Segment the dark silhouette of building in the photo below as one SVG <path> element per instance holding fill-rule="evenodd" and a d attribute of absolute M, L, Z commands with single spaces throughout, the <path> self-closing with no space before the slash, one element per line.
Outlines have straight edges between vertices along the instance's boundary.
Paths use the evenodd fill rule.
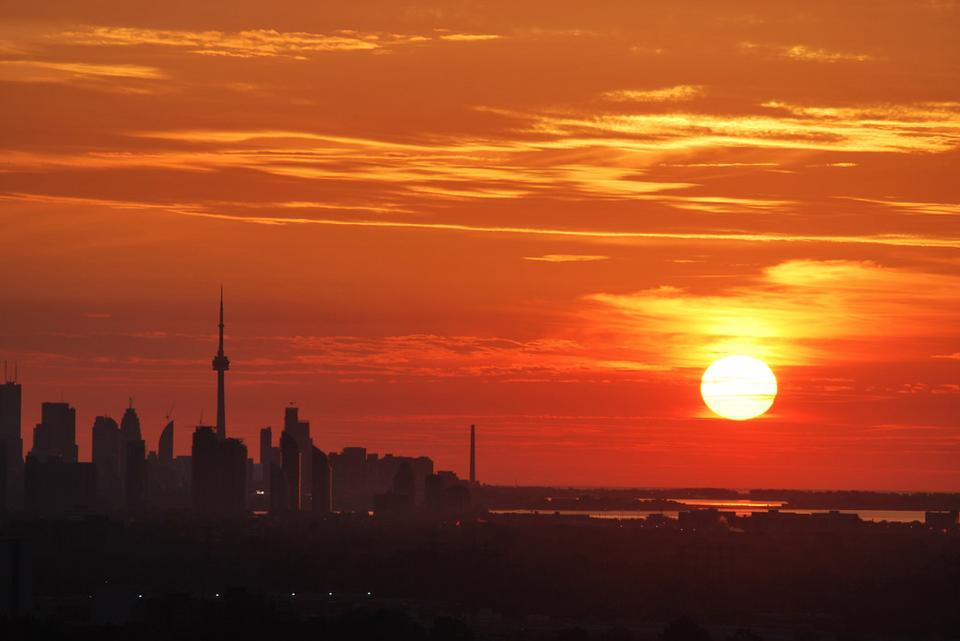
<path fill-rule="evenodd" d="M 224 339 L 223 306 L 223 291 L 221 286 L 220 309 L 219 336 L 219 348 L 217 354 L 212 362 L 213 368 L 218 374 L 218 395 L 216 435 L 219 440 L 224 440 L 226 437 L 225 420 L 225 395 L 224 374 L 229 368 L 229 359 L 225 356 L 223 347 Z"/>
<path fill-rule="evenodd" d="M 16 621 L 33 614 L 35 595 L 33 586 L 34 582 L 34 568 L 35 546 L 31 541 L 2 539 L 0 543 L 0 621 Z"/>
<path fill-rule="evenodd" d="M 269 463 L 269 510 L 270 514 L 279 515 L 289 512 L 288 500 L 289 496 L 288 486 L 285 475 L 281 466 L 276 463 Z"/>
<path fill-rule="evenodd" d="M 333 479 L 333 508 L 338 511 L 363 510 L 370 509 L 366 497 L 372 494 L 367 478 L 367 455 L 366 448 L 358 447 L 346 447 L 339 453 L 331 453 L 329 460 L 332 469 Z"/>
<path fill-rule="evenodd" d="M 192 447 L 192 494 L 194 510 L 206 514 L 231 514 L 243 512 L 246 506 L 247 449 L 240 439 L 219 439 L 212 427 L 199 425 L 194 432 Z"/>
<path fill-rule="evenodd" d="M 144 507 L 146 496 L 147 482 L 145 443 L 142 439 L 138 441 L 131 441 L 124 444 L 126 455 L 126 465 L 124 477 L 124 488 L 125 506 L 129 509 L 140 509 Z"/>
<path fill-rule="evenodd" d="M 411 513 L 414 506 L 415 478 L 413 469 L 408 461 L 404 460 L 399 463 L 393 478 L 392 489 L 384 493 L 375 493 L 373 498 L 375 515 L 381 516 L 385 515 L 398 516 Z"/>
<path fill-rule="evenodd" d="M 139 508 L 143 506 L 146 492 L 146 445 L 142 435 L 139 417 L 133 407 L 131 398 L 130 403 L 121 420 L 120 427 L 120 446 L 121 478 L 124 490 L 124 503 L 127 508 Z"/>
<path fill-rule="evenodd" d="M 122 495 L 122 487 L 120 471 L 120 428 L 115 420 L 106 416 L 99 416 L 95 419 L 92 431 L 92 460 L 97 470 L 97 506 L 103 510 L 111 510 L 120 506 Z"/>
<path fill-rule="evenodd" d="M 945 532 L 950 531 L 955 531 L 960 529 L 960 511 L 956 510 L 950 510 L 946 511 L 925 511 L 925 517 L 924 522 L 928 527 L 941 530 Z"/>
<path fill-rule="evenodd" d="M 309 454 L 312 446 L 312 440 L 310 436 L 310 423 L 299 419 L 297 407 L 285 407 L 284 424 L 284 432 L 288 433 L 295 439 L 298 449 L 301 454 L 300 461 L 300 474 L 299 485 L 301 494 L 298 503 L 305 509 L 309 509 L 309 497 L 312 490 L 312 458 Z"/>
<path fill-rule="evenodd" d="M 272 464 L 279 464 L 278 451 L 272 445 L 272 427 L 269 426 L 261 429 L 260 434 L 259 448 L 260 452 L 260 462 L 262 478 L 262 487 L 270 496 Z"/>
<path fill-rule="evenodd" d="M 415 479 L 413 470 L 408 461 L 403 461 L 400 464 L 394 477 L 393 487 L 393 491 L 398 494 L 410 497 L 412 502 L 415 488 Z"/>
<path fill-rule="evenodd" d="M 301 459 L 299 447 L 293 435 L 284 429 L 280 437 L 280 447 L 281 467 L 285 483 L 285 505 L 287 510 L 296 511 L 300 509 L 300 498 L 301 494 L 300 483 L 300 471 Z"/>
<path fill-rule="evenodd" d="M 174 458 L 174 421 L 169 421 L 164 428 L 161 433 L 158 444 L 158 457 L 161 463 L 172 463 Z"/>
<path fill-rule="evenodd" d="M 470 447 L 469 482 L 471 487 L 475 485 L 476 481 L 475 458 L 476 453 L 475 444 L 475 426 L 471 424 L 470 431 Z"/>
<path fill-rule="evenodd" d="M 5 365 L 5 381 L 0 387 L 0 510 L 18 507 L 22 504 L 23 486 L 23 445 L 21 429 L 21 416 L 22 398 L 21 387 L 16 381 L 16 374 L 13 381 L 6 380 L 7 373 Z"/>
<path fill-rule="evenodd" d="M 471 507 L 471 496 L 469 487 L 452 471 L 439 471 L 434 474 L 430 474 L 425 477 L 425 488 L 424 508 L 428 511 L 437 511 L 451 513 L 465 512 Z"/>
<path fill-rule="evenodd" d="M 148 503 L 161 508 L 171 508 L 185 506 L 184 488 L 186 484 L 186 480 L 181 473 L 174 455 L 174 421 L 168 421 L 159 438 L 157 453 L 151 452 L 147 459 L 147 497 Z"/>
<path fill-rule="evenodd" d="M 212 514 L 217 511 L 218 487 L 220 482 L 218 472 L 217 449 L 216 445 L 217 441 L 215 432 L 208 426 L 198 426 L 193 435 L 191 455 L 192 471 L 192 487 L 193 507 L 195 511 Z"/>
<path fill-rule="evenodd" d="M 64 402 L 44 402 L 41 407 L 41 423 L 37 424 L 34 430 L 34 443 L 30 454 L 42 463 L 52 459 L 58 459 L 68 463 L 78 463 L 78 447 L 75 440 L 76 430 L 76 410 Z"/>
<path fill-rule="evenodd" d="M 433 461 L 427 457 L 405 457 L 388 454 L 381 457 L 374 453 L 367 453 L 366 449 L 361 447 L 346 447 L 339 453 L 332 453 L 327 457 L 332 470 L 333 509 L 340 511 L 367 511 L 373 507 L 373 496 L 384 495 L 392 491 L 395 478 L 400 466 L 405 462 L 410 466 L 414 476 L 414 504 L 420 504 L 424 498 L 424 480 L 426 476 L 433 473 Z"/>
<path fill-rule="evenodd" d="M 316 514 L 326 514 L 331 511 L 332 501 L 332 472 L 326 454 L 314 445 L 311 449 L 312 455 L 312 511 Z"/>
<path fill-rule="evenodd" d="M 88 514 L 94 511 L 96 499 L 96 468 L 93 463 L 70 461 L 64 461 L 56 456 L 42 462 L 38 457 L 31 454 L 27 456 L 25 464 L 25 507 L 28 511 L 41 514 Z"/>

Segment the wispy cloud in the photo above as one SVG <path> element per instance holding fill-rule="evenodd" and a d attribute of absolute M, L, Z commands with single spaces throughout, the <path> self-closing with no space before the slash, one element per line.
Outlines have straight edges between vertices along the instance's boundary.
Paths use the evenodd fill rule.
<path fill-rule="evenodd" d="M 817 47 L 799 44 L 795 45 L 770 44 L 766 43 L 743 42 L 738 46 L 741 52 L 761 55 L 769 57 L 807 62 L 822 63 L 855 62 L 866 62 L 880 60 L 875 56 L 863 53 L 856 53 L 830 50 L 822 47 Z"/>
<path fill-rule="evenodd" d="M 846 350 L 842 357 L 852 360 L 885 360 L 896 357 L 898 336 L 957 337 L 950 319 L 960 312 L 960 280 L 957 276 L 886 267 L 867 262 L 798 260 L 786 262 L 764 270 L 754 283 L 711 295 L 698 294 L 679 288 L 666 286 L 629 295 L 598 294 L 588 297 L 625 316 L 622 321 L 607 318 L 625 332 L 635 323 L 645 340 L 672 343 L 672 358 L 682 362 L 704 358 L 706 354 L 747 353 L 785 363 L 809 363 L 839 359 L 838 350 Z M 882 354 L 875 351 L 871 341 L 884 337 L 888 346 Z"/>
<path fill-rule="evenodd" d="M 137 209 L 163 211 L 178 215 L 266 225 L 311 225 L 368 228 L 387 228 L 491 234 L 509 234 L 577 238 L 594 241 L 699 240 L 765 243 L 805 243 L 818 242 L 857 245 L 870 245 L 900 247 L 960 248 L 960 237 L 946 237 L 938 235 L 908 234 L 845 235 L 827 234 L 823 235 L 758 232 L 753 233 L 732 231 L 696 232 L 607 230 L 551 227 L 488 225 L 436 222 L 420 222 L 416 220 L 375 220 L 371 219 L 310 217 L 306 215 L 300 217 L 246 214 L 238 210 L 248 209 L 250 204 L 221 202 L 214 207 L 204 203 L 148 203 L 132 201 L 67 197 L 20 193 L 0 195 L 0 200 L 65 204 L 95 205 L 119 209 Z"/>
<path fill-rule="evenodd" d="M 623 151 L 649 152 L 653 150 L 692 150 L 713 147 L 748 146 L 768 148 L 881 152 L 943 152 L 960 146 L 960 103 L 920 103 L 891 105 L 868 105 L 861 107 L 815 107 L 770 101 L 757 106 L 755 113 L 742 115 L 669 111 L 660 113 L 578 113 L 570 109 L 555 113 L 545 112 L 534 117 L 531 127 L 534 131 L 566 140 L 577 139 L 581 145 L 614 145 Z"/>
<path fill-rule="evenodd" d="M 529 256 L 523 258 L 526 260 L 552 262 L 584 262 L 605 260 L 609 259 L 609 256 L 597 255 L 580 255 L 558 254 L 551 254 L 537 257 Z"/>
<path fill-rule="evenodd" d="M 440 39 L 445 40 L 467 42 L 477 41 L 494 40 L 501 37 L 497 35 L 487 34 L 444 34 L 440 36 Z"/>
<path fill-rule="evenodd" d="M 649 90 L 620 90 L 603 93 L 601 97 L 605 99 L 617 102 L 671 102 L 690 101 L 705 95 L 705 90 L 702 86 L 684 85 L 678 85 L 671 87 Z"/>
<path fill-rule="evenodd" d="M 100 47 L 113 46 L 150 46 L 176 48 L 190 54 L 222 56 L 242 58 L 272 58 L 281 57 L 303 59 L 314 53 L 346 51 L 376 51 L 400 45 L 424 42 L 435 38 L 423 34 L 409 35 L 351 30 L 336 30 L 330 33 L 287 32 L 270 29 L 257 29 L 237 31 L 209 30 L 205 31 L 148 29 L 129 27 L 111 27 L 99 26 L 50 34 L 46 37 L 51 42 Z M 434 37 L 439 41 L 464 42 L 495 40 L 501 36 L 490 34 L 453 33 L 439 33 Z"/>
<path fill-rule="evenodd" d="M 165 78 L 166 74 L 158 68 L 132 64 L 105 64 L 70 62 L 56 62 L 25 60 L 1 60 L 0 65 L 0 80 L 14 81 L 49 82 L 90 78 L 122 78 L 156 80 Z"/>

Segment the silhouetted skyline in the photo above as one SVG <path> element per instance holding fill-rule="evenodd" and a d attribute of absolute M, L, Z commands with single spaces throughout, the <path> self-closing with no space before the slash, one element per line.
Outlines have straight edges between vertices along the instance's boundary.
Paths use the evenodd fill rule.
<path fill-rule="evenodd" d="M 13 2 L 1 6 L 0 217 L 0 356 L 20 364 L 26 423 L 38 424 L 41 402 L 68 400 L 77 410 L 81 458 L 88 458 L 92 420 L 135 398 L 146 440 L 154 444 L 175 401 L 177 425 L 221 424 L 208 379 L 218 337 L 210 320 L 214 292 L 224 285 L 224 357 L 231 361 L 224 407 L 225 434 L 251 443 L 291 400 L 323 431 L 326 450 L 361 444 L 381 452 L 415 452 L 427 442 L 438 467 L 466 473 L 462 426 L 482 425 L 483 482 L 620 486 L 701 486 L 946 491 L 960 488 L 957 411 L 960 317 L 960 189 L 955 178 L 960 147 L 960 72 L 956 63 L 956 1 L 875 0 L 868 10 L 860 3 L 638 3 L 633 0 L 545 5 L 496 0 L 464 10 L 427 0 L 422 9 L 385 0 L 345 3 L 321 12 L 312 3 L 237 3 L 229 7 L 171 0 L 168 5 Z M 710 364 L 730 354 L 754 357 L 769 365 L 778 380 L 777 400 L 764 415 L 738 424 L 713 415 L 697 392 Z M 190 451 L 187 436 L 174 440 L 178 455 Z"/>

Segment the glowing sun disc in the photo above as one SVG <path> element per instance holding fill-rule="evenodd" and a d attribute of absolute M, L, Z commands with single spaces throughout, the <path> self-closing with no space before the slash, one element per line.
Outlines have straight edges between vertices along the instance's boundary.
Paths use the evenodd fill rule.
<path fill-rule="evenodd" d="M 777 392 L 777 381 L 771 369 L 763 362 L 755 358 L 742 355 L 734 355 L 719 359 L 709 366 L 702 376 L 701 393 L 705 403 L 716 414 L 734 420 L 743 420 L 753 418 L 766 412 L 772 405 Z"/>

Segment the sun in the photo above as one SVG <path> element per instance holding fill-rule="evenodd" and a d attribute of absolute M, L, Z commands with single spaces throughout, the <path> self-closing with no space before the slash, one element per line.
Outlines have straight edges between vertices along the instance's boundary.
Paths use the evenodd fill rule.
<path fill-rule="evenodd" d="M 709 366 L 703 375 L 701 385 L 701 394 L 707 406 L 718 415 L 735 420 L 743 420 L 753 418 L 766 412 L 772 405 L 777 392 L 777 381 L 771 369 L 762 361 L 752 357 L 743 355 L 733 355 L 719 359 Z"/>

